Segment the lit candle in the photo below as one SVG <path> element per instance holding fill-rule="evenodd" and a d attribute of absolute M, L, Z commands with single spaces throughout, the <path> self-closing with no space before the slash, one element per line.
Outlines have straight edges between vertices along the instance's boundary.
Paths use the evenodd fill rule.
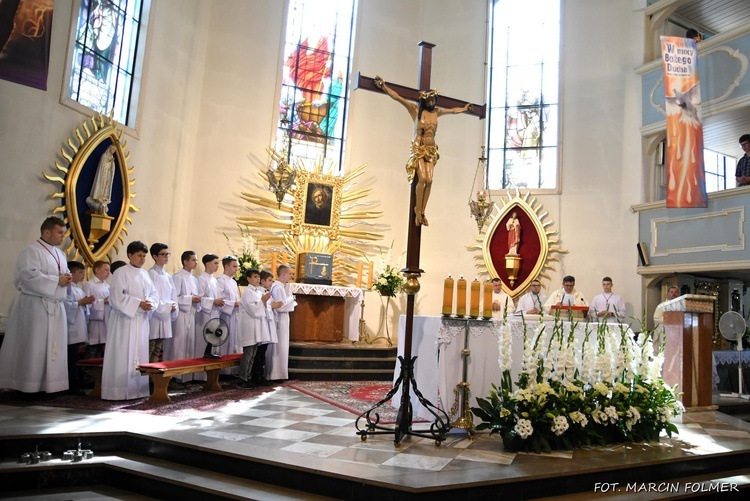
<path fill-rule="evenodd" d="M 493 289 L 491 281 L 487 281 L 484 283 L 483 298 L 483 312 L 482 316 L 488 319 L 492 317 L 492 295 Z"/>
<path fill-rule="evenodd" d="M 444 280 L 444 291 L 443 298 L 442 315 L 448 316 L 452 314 L 453 308 L 454 281 L 450 275 Z"/>
<path fill-rule="evenodd" d="M 473 318 L 478 318 L 480 311 L 479 304 L 480 306 L 480 283 L 476 277 L 471 284 L 470 295 L 470 316 Z"/>
<path fill-rule="evenodd" d="M 358 264 L 358 271 L 356 285 L 357 288 L 361 288 L 362 284 L 363 266 L 363 262 L 360 261 Z"/>
<path fill-rule="evenodd" d="M 457 282 L 457 310 L 456 312 L 457 316 L 462 317 L 466 315 L 466 302 L 467 296 L 466 285 L 466 281 L 461 274 L 461 276 Z"/>
<path fill-rule="evenodd" d="M 368 283 L 367 288 L 370 289 L 372 288 L 373 280 L 373 271 L 374 267 L 373 262 L 369 262 L 368 273 Z"/>
<path fill-rule="evenodd" d="M 277 264 L 277 252 L 273 251 L 275 252 L 272 252 L 271 265 L 271 272 L 274 277 L 274 279 L 276 278 Z"/>

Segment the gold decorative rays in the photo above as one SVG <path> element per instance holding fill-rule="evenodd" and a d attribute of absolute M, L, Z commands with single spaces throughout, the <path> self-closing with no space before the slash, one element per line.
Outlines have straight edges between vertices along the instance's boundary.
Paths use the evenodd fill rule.
<path fill-rule="evenodd" d="M 474 260 L 480 276 L 499 277 L 503 282 L 503 288 L 508 295 L 515 297 L 526 291 L 532 279 L 549 278 L 548 271 L 554 269 L 554 263 L 559 261 L 558 255 L 568 252 L 559 247 L 559 240 L 555 237 L 559 231 L 552 229 L 554 222 L 548 219 L 549 212 L 543 210 L 542 204 L 527 191 L 523 194 L 516 188 L 514 194 L 510 189 L 501 197 L 502 207 L 495 206 L 494 213 L 486 226 L 486 231 L 478 236 L 474 245 L 467 246 L 468 250 L 474 252 Z M 509 242 L 509 234 L 512 228 L 520 233 L 520 244 L 513 238 L 514 242 Z M 508 266 L 508 260 L 513 260 L 519 269 L 510 270 Z"/>
<path fill-rule="evenodd" d="M 136 181 L 132 176 L 134 168 L 127 168 L 129 154 L 126 150 L 127 142 L 122 140 L 123 132 L 112 118 L 97 114 L 85 120 L 63 144 L 61 154 L 66 162 L 55 162 L 55 168 L 60 175 L 42 174 L 47 180 L 60 185 L 60 191 L 53 193 L 51 199 L 61 199 L 61 205 L 54 209 L 52 213 L 61 213 L 68 228 L 65 236 L 71 239 L 65 251 L 71 260 L 82 260 L 90 266 L 97 260 L 107 260 L 111 251 L 117 252 L 127 230 L 126 225 L 133 224 L 128 213 L 140 211 L 130 200 L 136 196 L 132 189 Z"/>
<path fill-rule="evenodd" d="M 370 210 L 375 203 L 365 199 L 373 192 L 370 188 L 355 189 L 367 167 L 363 165 L 342 176 L 334 174 L 331 168 L 324 168 L 322 160 L 310 166 L 299 161 L 296 167 L 295 186 L 279 204 L 274 194 L 265 189 L 256 193 L 243 192 L 240 197 L 250 204 L 251 215 L 237 218 L 237 222 L 250 230 L 262 252 L 262 261 L 269 262 L 272 252 L 289 252 L 293 260 L 300 252 L 315 252 L 333 255 L 332 283 L 342 285 L 351 284 L 357 269 L 357 260 L 376 250 L 376 242 L 383 239 L 383 228 L 374 221 L 382 216 L 382 212 Z M 268 171 L 259 171 L 264 183 L 268 187 Z M 279 155 L 269 147 L 269 156 L 278 162 Z"/>

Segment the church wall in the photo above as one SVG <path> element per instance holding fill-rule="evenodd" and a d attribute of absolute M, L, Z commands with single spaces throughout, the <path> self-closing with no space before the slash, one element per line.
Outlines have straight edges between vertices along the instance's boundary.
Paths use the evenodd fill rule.
<path fill-rule="evenodd" d="M 174 194 L 181 184 L 181 175 L 191 170 L 189 158 L 193 149 L 189 132 L 196 118 L 189 112 L 197 91 L 193 73 L 197 64 L 203 64 L 195 55 L 196 47 L 205 36 L 202 17 L 204 3 L 197 0 L 161 0 L 153 2 L 140 101 L 138 138 L 127 132 L 125 136 L 136 183 L 134 204 L 142 210 L 131 215 L 133 223 L 124 242 L 138 239 L 150 244 L 157 240 L 170 241 L 175 215 Z M 20 249 L 39 236 L 38 227 L 59 203 L 48 198 L 60 187 L 43 179 L 42 172 L 54 174 L 53 162 L 64 160 L 59 155 L 61 146 L 91 113 L 84 115 L 60 103 L 72 11 L 75 1 L 59 0 L 55 2 L 47 92 L 0 80 L 0 204 L 0 253 L 5 257 L 0 262 L 0 313 L 6 314 L 16 294 L 12 286 L 16 257 Z M 123 248 L 118 257 L 125 259 Z"/>

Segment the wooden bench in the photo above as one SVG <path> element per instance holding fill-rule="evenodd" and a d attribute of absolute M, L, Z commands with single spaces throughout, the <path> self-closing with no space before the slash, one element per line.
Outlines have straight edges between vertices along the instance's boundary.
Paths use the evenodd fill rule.
<path fill-rule="evenodd" d="M 101 398 L 101 383 L 103 362 L 103 358 L 92 358 L 90 359 L 79 359 L 77 363 L 78 367 L 88 369 L 91 371 L 94 378 L 94 387 L 90 395 L 91 397 Z"/>
<path fill-rule="evenodd" d="M 242 354 L 230 354 L 217 359 L 200 358 L 142 364 L 137 367 L 141 374 L 148 375 L 153 383 L 153 391 L 150 396 L 149 401 L 164 403 L 171 402 L 167 391 L 169 382 L 174 376 L 205 371 L 207 375 L 207 379 L 203 387 L 203 391 L 222 391 L 219 381 L 219 377 L 221 369 L 240 365 Z"/>

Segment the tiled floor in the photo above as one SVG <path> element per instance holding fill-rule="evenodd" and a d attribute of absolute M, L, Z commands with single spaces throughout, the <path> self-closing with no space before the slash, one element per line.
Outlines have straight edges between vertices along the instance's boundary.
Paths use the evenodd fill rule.
<path fill-rule="evenodd" d="M 505 453 L 499 439 L 480 433 L 472 443 L 462 431 L 449 436 L 442 446 L 436 447 L 432 440 L 407 437 L 397 449 L 391 435 L 370 436 L 364 443 L 356 434 L 354 415 L 289 388 L 281 387 L 274 391 L 187 418 L 162 417 L 135 413 L 94 412 L 37 405 L 26 407 L 0 406 L 0 436 L 113 431 L 128 431 L 170 441 L 291 465 L 360 478 L 364 477 L 392 484 L 415 487 L 448 485 L 463 482 L 501 481 L 542 472 L 546 475 L 567 474 L 586 469 L 605 470 L 618 467 L 624 463 L 647 463 L 750 448 L 750 424 L 713 411 L 687 413 L 678 425 L 680 434 L 653 444 L 629 444 L 542 455 Z M 15 464 L 15 458 L 4 458 L 0 468 Z"/>

